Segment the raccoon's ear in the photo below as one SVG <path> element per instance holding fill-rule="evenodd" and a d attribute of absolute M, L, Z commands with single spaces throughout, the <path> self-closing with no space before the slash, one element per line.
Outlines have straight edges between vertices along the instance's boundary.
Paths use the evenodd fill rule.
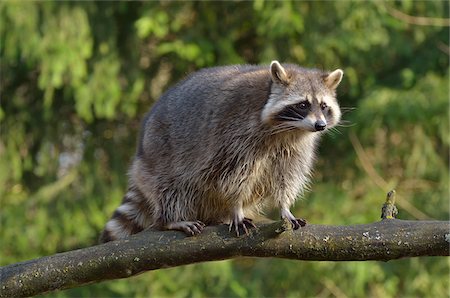
<path fill-rule="evenodd" d="M 324 77 L 325 85 L 331 89 L 333 90 L 337 88 L 337 87 L 341 81 L 344 73 L 343 72 L 341 69 L 337 69 L 325 76 Z"/>
<path fill-rule="evenodd" d="M 289 83 L 289 79 L 287 74 L 285 70 L 278 61 L 274 60 L 275 61 L 272 61 L 270 65 L 270 69 L 271 73 L 272 81 L 275 82 L 283 84 L 287 84 Z"/>

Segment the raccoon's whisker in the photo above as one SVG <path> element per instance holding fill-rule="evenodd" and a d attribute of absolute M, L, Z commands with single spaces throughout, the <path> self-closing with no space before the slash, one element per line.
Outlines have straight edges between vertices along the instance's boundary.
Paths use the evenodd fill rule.
<path fill-rule="evenodd" d="M 342 114 L 346 114 L 350 112 L 352 112 L 357 109 L 353 107 L 341 107 L 340 109 L 342 113 Z"/>
<path fill-rule="evenodd" d="M 269 129 L 268 130 L 269 133 L 273 133 L 272 132 L 284 129 L 291 127 L 290 126 L 284 123 L 282 124 L 280 124 L 273 127 Z"/>
<path fill-rule="evenodd" d="M 295 129 L 295 127 L 291 127 L 283 129 L 282 129 L 275 131 L 272 132 L 271 135 L 279 134 L 285 132 L 290 131 Z"/>
<path fill-rule="evenodd" d="M 268 131 L 270 132 L 270 135 L 278 134 L 284 132 L 296 129 L 296 127 L 291 125 L 282 124 L 282 125 L 275 126 L 272 130 Z"/>
<path fill-rule="evenodd" d="M 350 127 L 356 126 L 356 123 L 343 124 L 339 123 L 335 126 L 347 128 Z"/>
<path fill-rule="evenodd" d="M 303 119 L 304 118 L 299 118 L 284 116 L 278 116 L 277 119 L 282 120 L 287 120 L 298 121 Z"/>
<path fill-rule="evenodd" d="M 266 129 L 265 132 L 269 133 L 269 134 L 276 130 L 283 128 L 287 127 L 286 126 L 286 124 L 282 123 L 284 124 L 279 124 L 277 125 Z"/>
<path fill-rule="evenodd" d="M 279 128 L 283 128 L 289 126 L 288 124 L 284 123 L 280 123 L 274 126 L 269 128 L 268 130 L 278 129 Z"/>
<path fill-rule="evenodd" d="M 329 128 L 329 132 L 332 136 L 333 135 L 339 134 L 342 135 L 342 132 L 335 127 L 334 127 L 330 129 Z"/>
<path fill-rule="evenodd" d="M 343 128 L 355 126 L 357 124 L 350 122 L 352 121 L 346 120 L 341 119 L 336 125 L 336 127 L 345 127 Z"/>

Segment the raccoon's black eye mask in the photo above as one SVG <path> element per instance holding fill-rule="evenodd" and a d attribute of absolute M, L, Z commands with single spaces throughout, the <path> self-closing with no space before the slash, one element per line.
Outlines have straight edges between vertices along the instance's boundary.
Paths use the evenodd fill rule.
<path fill-rule="evenodd" d="M 311 104 L 306 100 L 299 103 L 294 104 L 286 107 L 280 112 L 276 115 L 275 119 L 279 121 L 296 121 L 303 120 L 307 115 L 310 112 Z"/>

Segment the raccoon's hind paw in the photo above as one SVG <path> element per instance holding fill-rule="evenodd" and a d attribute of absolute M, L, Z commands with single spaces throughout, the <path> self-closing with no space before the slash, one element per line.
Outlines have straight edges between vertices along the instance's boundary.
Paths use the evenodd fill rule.
<path fill-rule="evenodd" d="M 239 229 L 242 229 L 247 236 L 249 233 L 248 229 L 252 227 L 255 228 L 256 228 L 255 224 L 253 223 L 252 219 L 248 218 L 244 218 L 241 220 L 240 220 L 237 218 L 235 218 L 229 225 L 229 231 L 231 232 L 234 225 L 234 229 L 237 236 L 238 237 L 240 236 L 239 231 Z"/>
<path fill-rule="evenodd" d="M 187 221 L 173 222 L 166 225 L 166 229 L 171 230 L 177 230 L 182 231 L 185 233 L 189 236 L 200 234 L 205 226 L 206 226 L 203 222 L 196 220 L 198 221 Z"/>

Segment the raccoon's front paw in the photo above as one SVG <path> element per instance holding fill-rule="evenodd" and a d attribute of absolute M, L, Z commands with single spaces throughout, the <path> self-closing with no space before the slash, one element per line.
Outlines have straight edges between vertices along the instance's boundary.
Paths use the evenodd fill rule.
<path fill-rule="evenodd" d="M 253 223 L 252 219 L 243 217 L 245 218 L 241 219 L 235 217 L 231 222 L 229 225 L 229 231 L 231 232 L 234 226 L 234 228 L 235 232 L 238 238 L 240 235 L 239 229 L 243 230 L 246 235 L 250 234 L 249 233 L 248 229 L 254 227 L 252 228 L 256 228 L 255 224 Z"/>
<path fill-rule="evenodd" d="M 174 222 L 167 224 L 166 228 L 170 230 L 177 230 L 182 231 L 188 235 L 189 236 L 200 234 L 205 226 L 206 226 L 203 222 L 196 220 L 198 221 L 186 221 Z"/>
<path fill-rule="evenodd" d="M 290 219 L 290 221 L 294 230 L 296 230 L 301 227 L 304 227 L 306 224 L 307 223 L 305 219 L 299 218 L 293 218 L 295 219 Z"/>
<path fill-rule="evenodd" d="M 295 216 L 287 209 L 283 209 L 281 212 L 281 219 L 287 218 L 285 219 L 287 219 L 291 222 L 292 226 L 293 229 L 296 230 L 301 227 L 304 227 L 306 224 L 307 223 L 305 219 L 299 218 L 295 218 Z"/>

